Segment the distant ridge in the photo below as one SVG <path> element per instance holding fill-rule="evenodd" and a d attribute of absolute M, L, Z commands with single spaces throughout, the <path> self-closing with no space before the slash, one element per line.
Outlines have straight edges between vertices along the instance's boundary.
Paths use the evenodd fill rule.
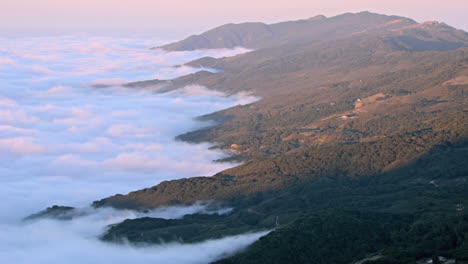
<path fill-rule="evenodd" d="M 339 38 L 343 37 L 394 21 L 400 21 L 400 27 L 416 24 L 413 20 L 397 16 L 390 16 L 366 12 L 348 13 L 328 18 L 322 15 L 315 16 L 307 19 L 283 22 L 268 25 L 263 23 L 255 22 L 236 24 L 227 24 L 213 29 L 199 35 L 193 35 L 181 41 L 161 46 L 159 48 L 169 51 L 177 51 L 203 49 L 232 48 L 240 46 L 255 49 L 265 48 L 282 45 L 290 43 L 307 43 Z"/>

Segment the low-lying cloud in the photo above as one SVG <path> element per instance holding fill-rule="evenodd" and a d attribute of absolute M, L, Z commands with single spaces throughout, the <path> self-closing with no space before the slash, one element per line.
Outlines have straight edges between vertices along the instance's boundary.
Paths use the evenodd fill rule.
<path fill-rule="evenodd" d="M 187 96 L 205 96 L 218 98 L 223 97 L 235 99 L 236 103 L 240 105 L 244 105 L 252 103 L 256 101 L 260 100 L 260 97 L 253 95 L 249 92 L 241 92 L 231 95 L 225 93 L 220 91 L 209 89 L 206 87 L 198 85 L 189 85 L 171 92 L 169 94 L 173 93 L 177 94 L 181 94 Z"/>
<path fill-rule="evenodd" d="M 209 211 L 205 205 L 197 204 L 189 207 L 171 207 L 158 209 L 145 214 L 127 210 L 121 211 L 107 208 L 103 209 L 82 208 L 77 212 L 80 216 L 68 221 L 45 219 L 35 220 L 7 225 L 0 222 L 0 248 L 9 254 L 0 254 L 0 263 L 9 263 L 25 264 L 36 263 L 119 263 L 176 263 L 180 264 L 209 263 L 225 256 L 230 255 L 252 243 L 260 237 L 266 234 L 266 232 L 247 234 L 229 237 L 192 244 L 183 244 L 175 242 L 157 245 L 137 246 L 126 244 L 111 244 L 100 241 L 98 237 L 105 231 L 108 225 L 120 222 L 126 219 L 133 219 L 138 217 L 147 216 L 170 219 L 179 218 L 187 214 L 200 213 L 214 213 L 218 211 Z"/>
<path fill-rule="evenodd" d="M 51 220 L 46 220 L 25 224 L 20 219 L 53 204 L 84 207 L 95 200 L 118 193 L 124 193 L 154 185 L 162 181 L 187 177 L 211 175 L 236 164 L 216 163 L 212 161 L 224 157 L 224 152 L 209 150 L 210 144 L 193 145 L 174 141 L 174 136 L 199 128 L 203 125 L 193 120 L 195 116 L 205 114 L 238 104 L 248 103 L 257 99 L 247 94 L 230 96 L 201 87 L 189 87 L 173 93 L 158 94 L 119 87 L 120 83 L 154 78 L 169 79 L 198 70 L 193 68 L 176 66 L 204 56 L 219 57 L 238 54 L 248 50 L 215 50 L 166 53 L 162 51 L 146 49 L 153 43 L 146 40 L 77 37 L 71 36 L 60 38 L 0 39 L 0 79 L 3 83 L 0 87 L 0 200 L 9 202 L 0 204 L 0 251 L 9 253 L 0 255 L 0 263 L 206 263 L 246 246 L 262 234 L 251 234 L 188 245 L 172 244 L 139 248 L 128 245 L 112 245 L 101 242 L 96 238 L 108 225 L 130 217 L 134 212 L 101 211 L 67 223 Z M 164 218 L 177 217 L 173 210 L 179 210 L 179 215 L 199 211 L 203 208 L 166 208 Z M 115 87 L 91 88 L 97 84 L 107 84 Z M 182 257 L 189 252 L 192 256 Z"/>

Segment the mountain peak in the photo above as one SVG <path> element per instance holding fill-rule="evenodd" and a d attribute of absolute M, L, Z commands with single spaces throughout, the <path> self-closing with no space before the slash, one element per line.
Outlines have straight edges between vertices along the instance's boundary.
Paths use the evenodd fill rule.
<path fill-rule="evenodd" d="M 435 21 L 427 21 L 420 24 L 423 27 L 430 27 L 445 28 L 454 29 L 454 28 L 443 22 Z"/>
<path fill-rule="evenodd" d="M 399 24 L 410 23 L 415 24 L 417 23 L 413 20 L 408 18 L 398 18 L 400 19 L 396 19 L 391 21 L 387 23 L 386 24 L 386 25 Z"/>
<path fill-rule="evenodd" d="M 306 20 L 310 21 L 317 21 L 327 19 L 327 17 L 323 15 L 318 15 L 311 17 Z"/>
<path fill-rule="evenodd" d="M 424 25 L 440 25 L 445 24 L 445 23 L 437 21 L 428 21 L 421 23 Z"/>

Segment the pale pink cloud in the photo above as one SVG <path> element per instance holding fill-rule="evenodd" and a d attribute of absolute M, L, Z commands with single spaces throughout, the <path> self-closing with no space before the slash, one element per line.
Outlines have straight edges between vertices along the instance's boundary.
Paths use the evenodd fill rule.
<path fill-rule="evenodd" d="M 27 137 L 13 137 L 15 138 L 10 138 L 0 139 L 0 150 L 22 155 L 38 154 L 44 151 L 44 147 L 42 145 L 35 143 L 33 138 Z"/>
<path fill-rule="evenodd" d="M 59 85 L 61 86 L 56 86 L 49 89 L 44 92 L 43 95 L 48 96 L 69 95 L 72 91 L 72 88 L 70 87 Z"/>
<path fill-rule="evenodd" d="M 112 72 L 120 70 L 123 67 L 122 62 L 114 61 L 106 61 L 104 60 L 99 62 L 99 64 L 95 64 L 94 65 L 95 61 L 89 61 L 89 59 L 83 59 L 80 63 L 79 59 L 75 60 L 76 66 L 67 73 L 70 76 L 81 76 L 94 74 L 99 73 Z"/>
<path fill-rule="evenodd" d="M 83 143 L 76 143 L 67 145 L 67 146 L 70 150 L 74 152 L 87 153 L 91 153 L 106 152 L 111 151 L 117 147 L 109 138 L 103 137 L 98 137 L 91 141 L 90 141 Z"/>
<path fill-rule="evenodd" d="M 155 129 L 147 128 L 138 128 L 131 125 L 125 124 L 117 124 L 111 126 L 106 130 L 107 134 L 113 137 L 122 137 L 126 136 L 139 137 L 143 137 L 153 135 L 157 132 Z"/>
<path fill-rule="evenodd" d="M 162 144 L 154 143 L 150 144 L 136 143 L 123 144 L 119 145 L 115 144 L 112 140 L 106 137 L 98 137 L 92 140 L 82 143 L 77 143 L 65 144 L 58 147 L 68 152 L 81 153 L 98 153 L 103 152 L 126 151 L 137 152 L 142 153 L 153 152 L 157 152 L 161 151 L 165 149 Z M 0 126 L 0 132 L 2 132 L 2 126 Z"/>
<path fill-rule="evenodd" d="M 30 34 L 39 34 L 43 32 L 65 34 L 81 32 L 90 32 L 103 34 L 126 35 L 144 34 L 151 37 L 165 35 L 180 37 L 196 33 L 222 24 L 259 21 L 268 23 L 306 18 L 319 14 L 331 16 L 347 12 L 357 12 L 366 10 L 382 13 L 409 16 L 419 21 L 432 20 L 440 20 L 459 27 L 468 28 L 468 19 L 466 15 L 466 0 L 447 0 L 443 1 L 429 0 L 395 0 L 389 1 L 361 0 L 346 1 L 340 0 L 254 0 L 221 1 L 217 0 L 138 0 L 126 1 L 104 0 L 70 0 L 66 1 L 50 0 L 18 0 L 14 1 L 2 1 L 2 7 L 0 11 L 0 29 L 6 32 L 16 33 L 20 31 L 25 31 Z M 106 18 L 102 19 L 105 12 Z"/>
<path fill-rule="evenodd" d="M 123 146 L 123 149 L 130 149 L 134 151 L 143 152 L 154 152 L 164 150 L 164 146 L 161 144 L 155 144 L 157 143 L 151 144 L 141 144 L 135 143 L 133 144 L 127 144 Z"/>
<path fill-rule="evenodd" d="M 82 125 L 87 124 L 91 121 L 88 119 L 95 119 L 96 115 L 92 112 L 88 110 L 81 108 L 75 107 L 68 110 L 69 114 L 69 116 L 65 118 L 62 118 L 56 119 L 52 122 L 70 125 Z"/>
<path fill-rule="evenodd" d="M 37 117 L 28 115 L 25 111 L 21 110 L 10 109 L 6 109 L 4 110 L 0 110 L 0 122 L 3 123 L 11 124 L 20 123 L 36 123 L 40 120 Z"/>
<path fill-rule="evenodd" d="M 11 99 L 6 97 L 0 96 L 0 107 L 14 107 L 18 104 L 13 100 Z"/>
<path fill-rule="evenodd" d="M 44 104 L 46 105 L 42 105 L 32 108 L 35 110 L 42 112 L 49 112 L 62 111 L 63 109 L 64 108 L 51 104 Z"/>
<path fill-rule="evenodd" d="M 140 112 L 136 110 L 116 110 L 118 111 L 113 111 L 110 113 L 109 114 L 110 117 L 125 117 L 134 116 L 138 114 Z"/>
<path fill-rule="evenodd" d="M 57 157 L 52 163 L 53 165 L 60 166 L 64 166 L 79 167 L 90 168 L 95 167 L 99 164 L 97 162 L 83 159 L 77 156 L 71 154 L 67 154 Z"/>
<path fill-rule="evenodd" d="M 87 119 L 91 117 L 93 117 L 93 113 L 90 111 L 81 108 L 73 107 L 75 108 L 71 108 L 70 112 L 72 117 L 74 118 L 81 119 Z"/>
<path fill-rule="evenodd" d="M 87 168 L 105 167 L 111 169 L 133 169 L 142 170 L 162 168 L 167 168 L 168 164 L 171 168 L 172 162 L 166 157 L 160 157 L 157 159 L 152 159 L 140 153 L 136 152 L 126 152 L 118 154 L 116 157 L 103 161 L 96 161 L 84 159 L 76 155 L 70 154 L 60 156 L 53 161 L 52 165 L 65 166 L 69 166 Z"/>
<path fill-rule="evenodd" d="M 35 73 L 47 75 L 53 74 L 56 72 L 51 69 L 47 67 L 39 65 L 33 65 L 31 68 L 31 70 Z"/>
<path fill-rule="evenodd" d="M 104 162 L 106 166 L 114 168 L 129 169 L 154 169 L 159 167 L 163 164 L 167 165 L 167 163 L 160 160 L 154 160 L 147 157 L 139 153 L 134 152 L 130 153 L 122 153 L 115 157 Z"/>
<path fill-rule="evenodd" d="M 29 135 L 36 134 L 37 132 L 33 130 L 29 129 L 20 128 L 8 125 L 0 125 L 0 133 L 12 133 L 16 134 Z"/>
<path fill-rule="evenodd" d="M 113 45 L 104 44 L 99 42 L 92 42 L 94 43 L 90 43 L 85 46 L 82 46 L 76 51 L 80 54 L 108 54 L 117 51 L 124 51 L 125 49 L 124 47 Z"/>
<path fill-rule="evenodd" d="M 0 57 L 0 67 L 2 67 L 6 65 L 13 65 L 17 63 L 13 60 L 8 58 L 4 58 Z"/>
<path fill-rule="evenodd" d="M 190 174 L 197 173 L 200 175 L 211 175 L 216 172 L 231 166 L 232 165 L 226 166 L 226 164 L 208 164 L 203 161 L 205 157 L 194 157 L 183 160 L 177 160 L 165 155 L 159 155 L 151 156 L 138 152 L 124 152 L 111 159 L 105 160 L 99 164 L 110 169 L 136 170 L 141 171 L 153 172 L 158 169 L 180 171 L 178 172 Z"/>
<path fill-rule="evenodd" d="M 95 129 L 104 123 L 103 122 L 102 120 L 98 118 L 93 118 L 95 119 L 85 120 L 81 120 L 73 119 L 61 120 L 63 121 L 70 125 L 71 125 L 67 130 L 68 132 L 75 133 L 79 133 L 94 129 Z"/>
<path fill-rule="evenodd" d="M 22 53 L 18 55 L 25 59 L 35 60 L 39 61 L 43 61 L 47 62 L 60 60 L 64 58 L 61 57 L 56 55 L 44 55 L 32 54 Z"/>
<path fill-rule="evenodd" d="M 62 124 L 70 126 L 68 131 L 73 133 L 82 132 L 91 129 L 95 128 L 103 123 L 99 116 L 89 110 L 92 107 L 85 107 L 87 106 L 81 108 L 75 107 L 68 110 L 69 116 L 65 118 L 58 118 L 53 120 L 52 123 Z"/>

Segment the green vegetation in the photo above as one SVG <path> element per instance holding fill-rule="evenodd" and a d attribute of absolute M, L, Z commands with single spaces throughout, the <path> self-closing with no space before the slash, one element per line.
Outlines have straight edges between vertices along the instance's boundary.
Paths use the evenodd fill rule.
<path fill-rule="evenodd" d="M 402 169 L 371 177 L 355 179 L 326 177 L 289 188 L 260 193 L 247 199 L 238 197 L 230 203 L 235 206 L 234 212 L 224 215 L 195 215 L 187 216 L 180 220 L 169 220 L 149 218 L 127 220 L 120 224 L 111 227 L 104 237 L 105 240 L 118 241 L 127 240 L 135 243 L 148 242 L 158 243 L 173 240 L 191 242 L 254 231 L 270 229 L 280 225 L 279 231 L 294 225 L 299 217 L 312 214 L 316 217 L 329 217 L 327 210 L 350 211 L 363 217 L 370 217 L 368 221 L 374 221 L 380 238 L 387 236 L 393 236 L 391 241 L 384 240 L 370 243 L 357 243 L 351 252 L 362 252 L 362 254 L 341 256 L 348 260 L 358 259 L 367 254 L 378 252 L 386 252 L 389 257 L 398 254 L 410 258 L 414 251 L 402 251 L 411 248 L 397 243 L 414 243 L 415 249 L 421 254 L 413 256 L 432 257 L 426 254 L 431 248 L 425 251 L 421 249 L 425 244 L 419 245 L 414 241 L 425 241 L 432 235 L 425 231 L 416 234 L 417 227 L 422 224 L 425 229 L 432 229 L 431 225 L 426 226 L 425 221 L 439 221 L 452 228 L 451 218 L 466 217 L 465 207 L 468 203 L 468 170 L 461 164 L 466 164 L 465 144 L 448 146 L 437 150 Z M 334 234 L 353 241 L 355 236 L 367 234 L 359 231 L 352 236 L 344 231 L 353 231 L 353 228 L 342 229 L 342 225 L 330 226 L 328 230 L 335 228 Z M 463 234 L 454 250 L 439 251 L 446 256 L 455 256 L 459 259 L 464 259 L 462 245 L 457 245 L 466 240 Z M 280 245 L 290 245 L 290 238 L 279 239 L 286 233 L 281 232 L 273 237 L 279 244 L 277 250 L 291 250 Z M 395 236 L 389 226 L 402 224 L 406 229 L 399 236 L 409 232 L 410 236 L 402 238 Z M 303 228 L 301 232 L 306 235 L 308 231 L 315 233 L 314 229 Z M 332 244 L 335 239 L 328 240 L 331 249 L 339 246 Z M 363 236 L 359 239 L 371 241 L 369 237 Z M 307 254 L 297 258 L 307 258 Z M 263 259 L 269 260 L 266 253 Z M 369 244 L 377 247 L 368 248 Z M 324 262 L 328 257 L 323 255 Z M 371 225 L 367 221 L 364 226 Z M 463 230 L 458 233 L 466 234 Z"/>
<path fill-rule="evenodd" d="M 303 215 L 293 222 L 272 232 L 250 246 L 246 251 L 227 259 L 216 262 L 218 264 L 266 264 L 309 263 L 326 264 L 330 263 L 341 264 L 351 263 L 355 260 L 364 258 L 371 253 L 378 254 L 380 257 L 373 261 L 367 261 L 366 264 L 409 264 L 436 254 L 460 260 L 467 259 L 468 216 L 432 216 L 426 215 L 414 221 L 415 216 L 405 216 L 364 212 L 330 211 L 324 211 Z"/>
<path fill-rule="evenodd" d="M 120 242 L 129 241 L 135 243 L 157 243 L 177 241 L 189 243 L 198 242 L 209 239 L 220 238 L 231 235 L 235 235 L 253 231 L 268 230 L 276 226 L 273 218 L 265 218 L 261 215 L 244 211 L 238 211 L 228 217 L 216 214 L 212 215 L 196 214 L 188 215 L 181 219 L 173 219 L 169 220 L 163 219 L 146 217 L 133 220 L 127 220 L 117 225 L 111 227 L 103 237 L 104 240 L 116 242 Z"/>

